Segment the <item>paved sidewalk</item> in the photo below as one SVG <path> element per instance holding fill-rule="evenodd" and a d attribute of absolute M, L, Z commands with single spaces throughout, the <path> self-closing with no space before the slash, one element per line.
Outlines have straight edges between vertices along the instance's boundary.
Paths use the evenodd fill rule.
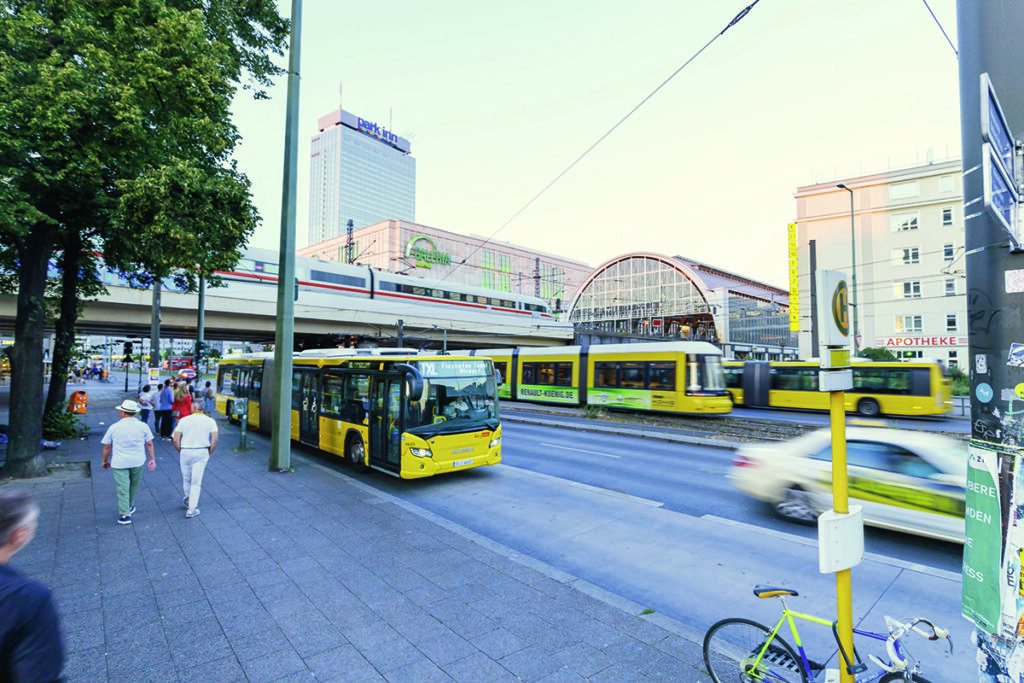
<path fill-rule="evenodd" d="M 114 408 L 126 395 L 116 373 L 111 384 L 88 383 L 90 438 L 65 442 L 53 455 L 63 475 L 15 484 L 32 489 L 43 509 L 37 538 L 11 562 L 17 569 L 53 587 L 66 638 L 66 681 L 487 681 L 705 681 L 699 645 L 685 627 L 659 614 L 642 615 L 643 607 L 510 550 L 293 451 L 293 474 L 268 473 L 269 441 L 250 433 L 251 451 L 237 452 L 238 429 L 220 420 L 221 442 L 205 474 L 199 517 L 185 520 L 177 455 L 169 442 L 156 441 L 157 470 L 144 473 L 132 526 L 117 526 L 113 478 L 100 469 L 100 437 L 117 415 Z M 0 386 L 0 422 L 7 422 L 9 386 Z M 78 460 L 90 463 L 92 476 L 79 476 Z"/>

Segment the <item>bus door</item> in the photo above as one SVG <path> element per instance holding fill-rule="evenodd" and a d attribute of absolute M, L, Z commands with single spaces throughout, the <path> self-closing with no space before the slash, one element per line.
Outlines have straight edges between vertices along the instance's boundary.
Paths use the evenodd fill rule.
<path fill-rule="evenodd" d="M 402 415 L 401 407 L 404 399 L 404 383 L 400 375 L 379 375 L 373 378 L 370 389 L 369 443 L 370 447 L 369 458 L 371 465 L 398 473 L 401 468 L 401 449 Z"/>
<path fill-rule="evenodd" d="M 319 372 L 301 369 L 295 369 L 293 379 L 293 394 L 297 400 L 293 400 L 293 405 L 297 406 L 299 421 L 299 441 L 305 444 L 319 447 L 319 421 L 320 405 Z"/>

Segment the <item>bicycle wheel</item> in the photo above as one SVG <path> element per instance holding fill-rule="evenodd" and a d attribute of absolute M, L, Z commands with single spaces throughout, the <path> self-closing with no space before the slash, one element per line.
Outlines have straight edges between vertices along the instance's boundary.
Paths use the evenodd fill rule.
<path fill-rule="evenodd" d="M 903 672 L 891 672 L 879 679 L 879 683 L 897 683 L 909 680 L 915 683 L 931 683 L 928 679 L 913 673 L 910 679 L 906 679 Z"/>
<path fill-rule="evenodd" d="M 753 662 L 771 635 L 771 630 L 756 622 L 742 618 L 729 618 L 716 623 L 706 633 L 703 645 L 703 656 L 708 672 L 716 683 L 745 683 L 766 681 L 776 683 L 809 683 L 798 656 L 791 646 L 777 634 L 772 640 L 757 667 L 753 668 Z"/>

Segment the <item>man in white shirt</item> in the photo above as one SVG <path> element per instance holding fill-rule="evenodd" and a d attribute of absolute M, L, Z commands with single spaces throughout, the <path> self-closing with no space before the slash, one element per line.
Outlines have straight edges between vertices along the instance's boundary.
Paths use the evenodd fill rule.
<path fill-rule="evenodd" d="M 135 418 L 140 408 L 135 401 L 125 400 L 117 408 L 121 419 L 109 427 L 103 437 L 102 466 L 104 470 L 112 469 L 117 492 L 119 513 L 117 524 L 126 525 L 132 524 L 132 515 L 135 511 L 134 501 L 141 478 L 142 467 L 146 462 L 147 452 L 149 457 L 148 467 L 151 472 L 155 467 L 155 455 L 153 447 L 153 435 L 148 425 Z"/>
<path fill-rule="evenodd" d="M 174 430 L 172 438 L 175 448 L 179 451 L 184 493 L 183 505 L 186 509 L 185 518 L 191 518 L 201 514 L 197 506 L 201 490 L 202 477 L 209 459 L 217 445 L 218 433 L 216 421 L 202 412 L 205 407 L 202 399 L 197 399 L 193 413 L 180 419 Z"/>

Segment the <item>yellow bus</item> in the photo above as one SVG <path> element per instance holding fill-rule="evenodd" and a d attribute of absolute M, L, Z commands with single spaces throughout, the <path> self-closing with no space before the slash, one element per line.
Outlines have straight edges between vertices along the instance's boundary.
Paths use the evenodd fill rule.
<path fill-rule="evenodd" d="M 853 388 L 845 393 L 845 410 L 866 416 L 889 415 L 919 416 L 948 414 L 952 409 L 952 385 L 945 367 L 937 361 L 897 362 L 858 360 L 852 363 Z M 829 393 L 818 390 L 819 364 L 815 361 L 724 361 L 723 365 L 727 387 L 736 405 L 796 409 L 829 410 Z"/>
<path fill-rule="evenodd" d="M 583 406 L 594 405 L 620 409 L 698 414 L 730 412 L 732 405 L 723 377 L 720 350 L 708 342 L 653 342 L 647 343 L 505 349 L 487 349 L 467 352 L 473 355 L 491 358 L 499 375 L 505 379 L 498 396 L 510 400 Z"/>
<path fill-rule="evenodd" d="M 403 478 L 422 478 L 445 472 L 497 464 L 501 461 L 501 430 L 495 373 L 490 359 L 445 355 L 425 355 L 409 349 L 330 349 L 295 354 L 291 386 L 291 439 L 343 457 L 359 472 L 370 468 Z M 216 402 L 218 413 L 238 417 L 245 416 L 251 426 L 268 434 L 271 426 L 273 354 L 229 356 L 221 360 L 218 372 Z"/>

